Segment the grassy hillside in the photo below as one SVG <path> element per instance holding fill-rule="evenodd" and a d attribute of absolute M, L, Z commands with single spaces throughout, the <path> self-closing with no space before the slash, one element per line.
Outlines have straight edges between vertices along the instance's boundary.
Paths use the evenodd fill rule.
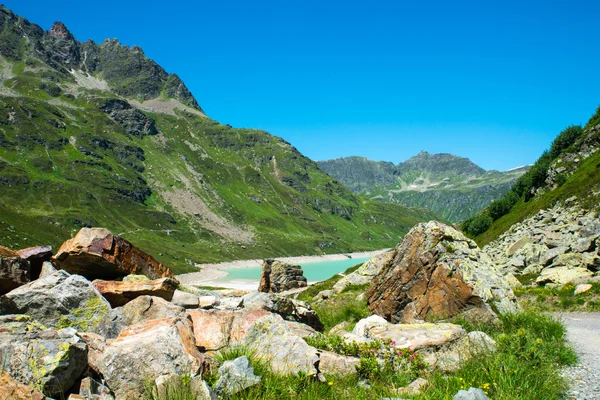
<path fill-rule="evenodd" d="M 540 210 L 550 208 L 555 204 L 575 196 L 585 209 L 597 209 L 600 213 L 600 150 L 600 106 L 584 128 L 578 127 L 570 127 L 561 132 L 553 142 L 549 151 L 545 152 L 536 163 L 514 186 L 510 193 L 484 210 L 480 215 L 463 224 L 463 229 L 469 232 L 470 226 L 477 225 L 481 232 L 471 231 L 471 236 L 482 246 L 496 239 L 513 225 L 535 214 Z"/>
<path fill-rule="evenodd" d="M 43 244 L 59 245 L 83 226 L 102 226 L 125 237 L 179 272 L 190 269 L 193 263 L 273 256 L 343 252 L 393 246 L 416 222 L 436 218 L 431 212 L 375 202 L 357 196 L 328 176 L 287 142 L 260 130 L 236 129 L 208 118 L 182 82 L 145 57 L 141 49 L 121 46 L 113 40 L 99 44 L 77 42 L 62 24 L 55 25 L 49 33 L 4 9 L 0 9 L 3 29 L 0 38 L 0 244 L 12 248 Z"/>

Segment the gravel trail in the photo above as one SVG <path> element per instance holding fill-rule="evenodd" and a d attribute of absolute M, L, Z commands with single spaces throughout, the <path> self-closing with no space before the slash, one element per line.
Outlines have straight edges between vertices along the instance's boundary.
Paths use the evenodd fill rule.
<path fill-rule="evenodd" d="M 600 312 L 571 312 L 557 314 L 565 324 L 567 328 L 568 339 L 574 346 L 580 358 L 579 365 L 567 368 L 564 373 L 567 378 L 571 381 L 572 386 L 568 394 L 568 399 L 587 400 L 596 400 L 600 399 Z"/>

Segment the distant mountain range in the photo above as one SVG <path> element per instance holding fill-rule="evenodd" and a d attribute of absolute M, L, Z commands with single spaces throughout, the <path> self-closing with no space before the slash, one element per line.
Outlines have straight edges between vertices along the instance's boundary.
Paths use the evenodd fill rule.
<path fill-rule="evenodd" d="M 320 168 L 349 188 L 353 192 L 379 201 L 400 204 L 415 207 L 427 208 L 451 222 L 459 222 L 476 214 L 496 199 L 503 197 L 510 189 L 512 185 L 529 167 L 525 166 L 502 172 L 494 170 L 488 171 L 478 166 L 468 159 L 450 154 L 432 154 L 422 151 L 415 156 L 396 165 L 390 162 L 376 162 L 363 157 L 349 157 L 317 162 Z"/>
<path fill-rule="evenodd" d="M 376 249 L 393 246 L 417 222 L 437 218 L 427 210 L 370 201 L 355 195 L 285 141 L 258 129 L 236 129 L 208 118 L 181 79 L 146 57 L 141 48 L 123 46 L 116 40 L 78 42 L 64 24 L 56 22 L 48 32 L 0 6 L 0 244 L 15 249 L 42 244 L 59 245 L 83 226 L 101 226 L 125 237 L 178 272 L 192 269 L 192 263 L 252 258 Z"/>

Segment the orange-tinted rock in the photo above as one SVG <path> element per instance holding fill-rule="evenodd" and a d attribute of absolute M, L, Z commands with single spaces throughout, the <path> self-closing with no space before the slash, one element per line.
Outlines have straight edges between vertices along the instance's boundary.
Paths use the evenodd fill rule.
<path fill-rule="evenodd" d="M 161 278 L 163 279 L 132 281 L 108 281 L 96 280 L 92 282 L 96 288 L 108 301 L 114 307 L 121 306 L 138 297 L 147 295 L 162 298 L 168 301 L 172 299 L 174 293 L 179 283 L 175 279 L 169 278 Z"/>
<path fill-rule="evenodd" d="M 4 294 L 31 281 L 31 268 L 29 263 L 23 259 L 15 252 L 7 248 L 0 246 L 0 295 Z"/>
<path fill-rule="evenodd" d="M 493 304 L 500 313 L 517 311 L 518 306 L 513 292 L 489 258 L 479 250 L 476 244 L 461 233 L 446 225 L 433 221 L 415 226 L 396 248 L 394 256 L 374 278 L 367 293 L 367 299 L 370 311 L 394 323 L 401 322 L 405 323 L 430 318 L 446 318 L 476 308 L 494 314 L 485 303 Z"/>
<path fill-rule="evenodd" d="M 170 269 L 156 261 L 153 257 L 139 249 L 123 238 L 114 235 L 104 228 L 82 228 L 75 237 L 66 241 L 62 245 L 53 259 L 58 268 L 64 269 L 71 273 L 82 275 L 89 279 L 114 279 L 131 274 L 144 275 L 152 279 L 156 279 L 164 277 L 172 277 L 173 273 Z"/>
<path fill-rule="evenodd" d="M 43 400 L 47 398 L 44 395 L 33 388 L 31 386 L 25 385 L 17 381 L 9 374 L 1 370 L 0 375 L 0 399 L 20 400 Z"/>

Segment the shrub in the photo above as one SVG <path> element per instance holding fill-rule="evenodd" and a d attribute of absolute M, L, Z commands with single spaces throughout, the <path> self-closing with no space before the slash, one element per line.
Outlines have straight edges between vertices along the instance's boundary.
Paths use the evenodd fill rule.
<path fill-rule="evenodd" d="M 478 235 L 486 231 L 490 227 L 493 222 L 492 218 L 488 215 L 482 214 L 471 219 L 471 220 L 466 228 L 468 234 L 474 236 Z"/>

